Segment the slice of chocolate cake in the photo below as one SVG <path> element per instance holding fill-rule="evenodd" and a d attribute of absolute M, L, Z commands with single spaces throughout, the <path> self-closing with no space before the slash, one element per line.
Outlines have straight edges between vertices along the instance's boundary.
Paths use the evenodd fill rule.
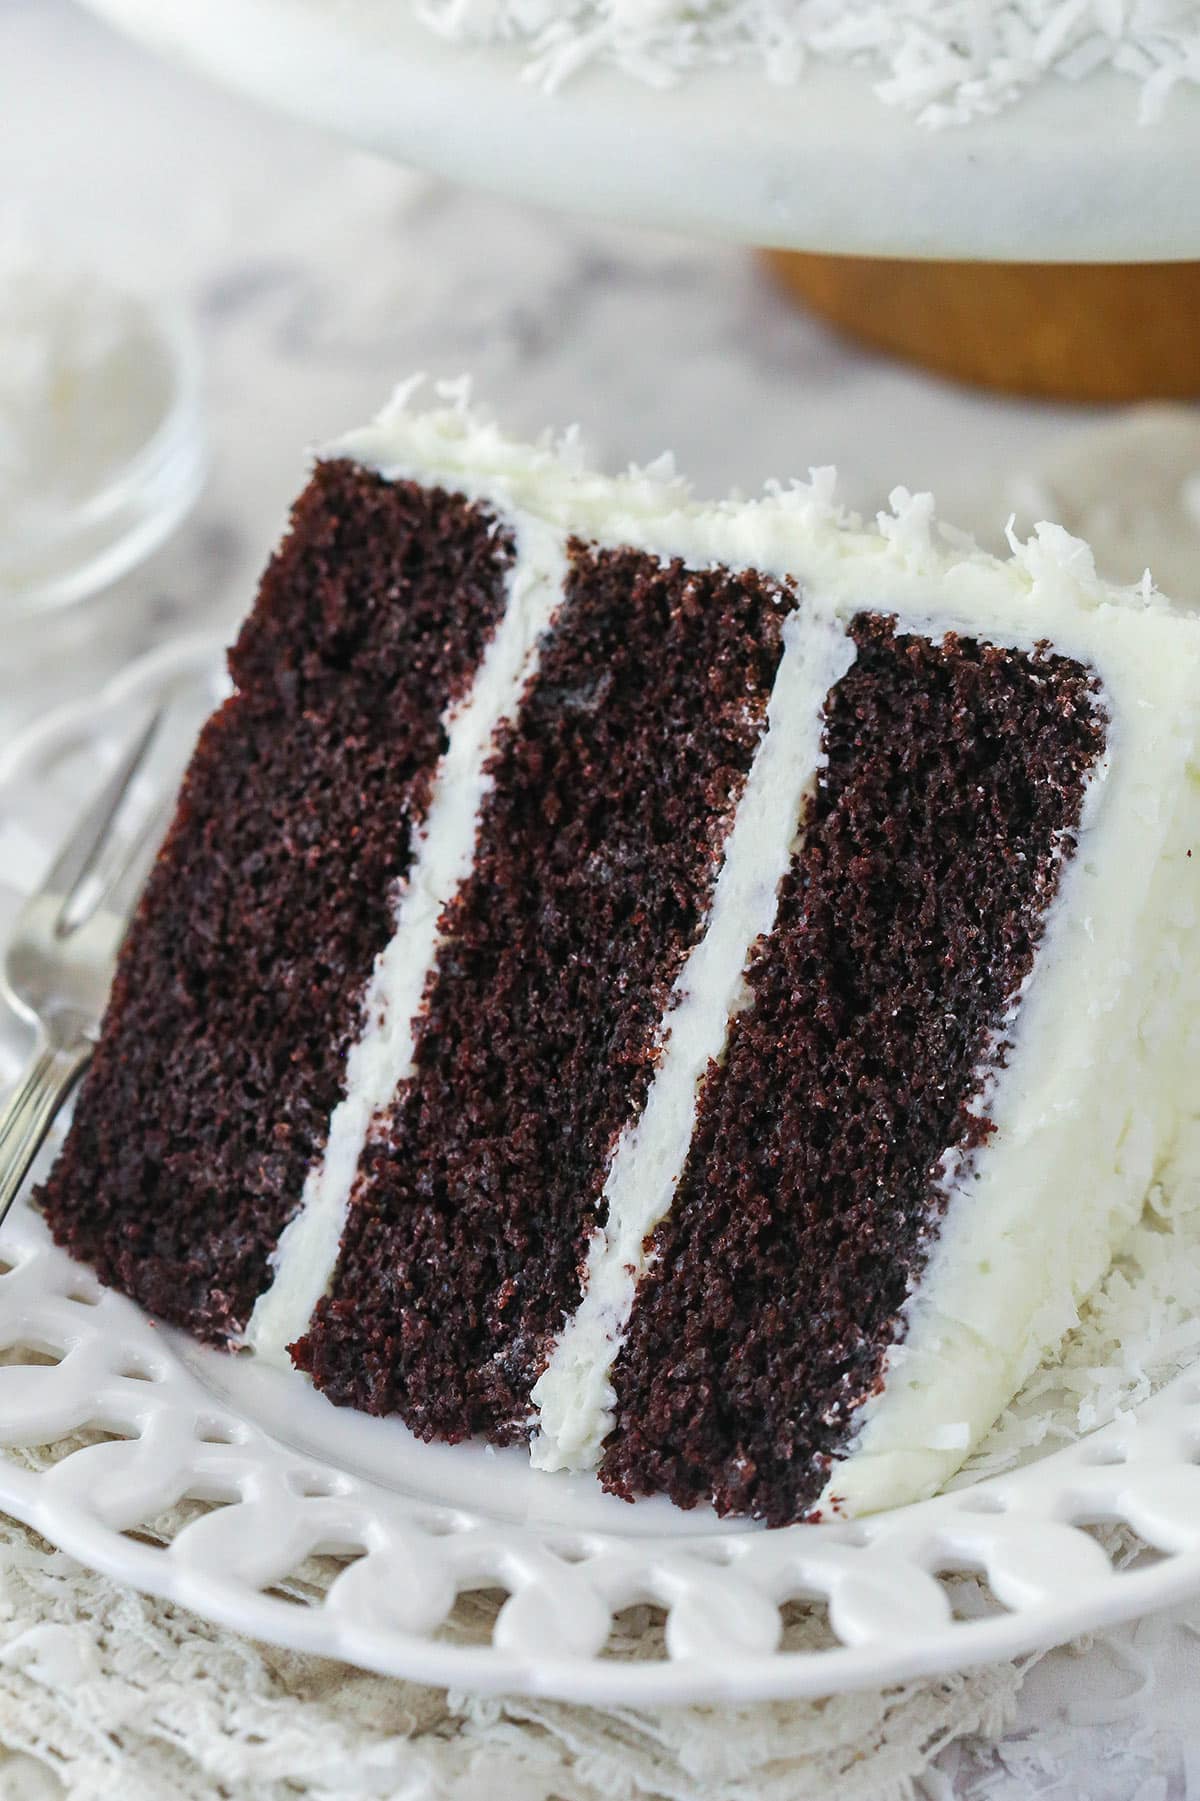
<path fill-rule="evenodd" d="M 517 447 L 458 403 L 417 414 L 402 395 L 373 428 L 341 442 L 319 466 L 230 661 L 237 691 L 202 737 L 168 842 L 125 946 L 102 1040 L 42 1203 L 58 1238 L 167 1320 L 302 1369 L 336 1402 L 400 1417 L 422 1437 L 527 1442 L 541 1469 L 592 1469 L 619 1495 L 654 1492 L 780 1523 L 897 1503 L 936 1489 L 1075 1317 L 1191 1113 L 1185 1052 L 1200 988 L 1191 942 L 1200 822 L 1200 625 L 1144 593 L 1101 585 L 1085 547 L 1047 527 L 1005 565 L 938 535 L 927 502 L 901 493 L 873 531 L 838 513 L 825 476 L 753 502 L 700 507 L 666 468 L 609 481 L 583 468 L 574 445 Z"/>

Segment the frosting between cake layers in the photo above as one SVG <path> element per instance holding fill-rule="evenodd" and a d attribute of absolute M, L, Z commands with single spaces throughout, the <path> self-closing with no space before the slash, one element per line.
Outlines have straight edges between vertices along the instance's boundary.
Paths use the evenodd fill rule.
<path fill-rule="evenodd" d="M 470 692 L 446 720 L 447 747 L 437 769 L 433 795 L 411 875 L 397 898 L 394 935 L 377 958 L 362 1005 L 363 1028 L 348 1057 L 344 1097 L 332 1115 L 324 1154 L 308 1175 L 298 1210 L 280 1235 L 272 1260 L 273 1280 L 257 1301 L 245 1330 L 245 1343 L 271 1360 L 287 1363 L 287 1346 L 302 1334 L 333 1273 L 359 1163 L 376 1116 L 412 1071 L 416 1028 L 427 975 L 436 955 L 442 911 L 470 869 L 479 812 L 489 781 L 485 767 L 497 729 L 512 714 L 535 667 L 538 642 L 560 602 L 566 569 L 562 537 L 533 516 L 508 519 L 516 534 L 516 556 L 508 576 L 506 605 Z"/>
<path fill-rule="evenodd" d="M 743 971 L 752 946 L 773 924 L 780 882 L 790 861 L 803 800 L 819 766 L 820 718 L 826 692 L 852 662 L 855 649 L 836 620 L 812 614 L 801 604 L 784 625 L 784 650 L 767 713 L 767 726 L 750 771 L 712 900 L 707 929 L 680 973 L 664 1014 L 661 1036 L 666 1046 L 643 1112 L 623 1133 L 608 1172 L 602 1199 L 602 1221 L 589 1240 L 582 1301 L 567 1323 L 532 1394 L 537 1418 L 531 1454 L 535 1466 L 549 1470 L 592 1467 L 611 1424 L 614 1395 L 609 1375 L 649 1256 L 646 1241 L 670 1207 L 691 1144 L 699 1090 L 710 1061 L 721 1057 L 730 1022 L 748 998 Z"/>

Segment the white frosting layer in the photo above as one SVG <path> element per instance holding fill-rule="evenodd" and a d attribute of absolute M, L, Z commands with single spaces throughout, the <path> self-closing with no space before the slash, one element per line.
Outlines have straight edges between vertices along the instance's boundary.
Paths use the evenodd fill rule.
<path fill-rule="evenodd" d="M 615 1400 L 610 1375 L 648 1259 L 644 1241 L 669 1211 L 692 1138 L 700 1085 L 711 1060 L 722 1056 L 730 1022 L 750 996 L 743 974 L 751 947 L 774 923 L 779 885 L 792 859 L 801 807 L 819 766 L 822 705 L 829 688 L 854 661 L 854 648 L 838 621 L 803 611 L 792 612 L 784 626 L 784 649 L 768 709 L 766 728 L 750 769 L 712 899 L 708 926 L 677 978 L 663 1021 L 664 1051 L 641 1117 L 621 1135 L 600 1201 L 603 1221 L 589 1242 L 583 1299 L 563 1332 L 532 1394 L 538 1418 L 531 1459 L 541 1469 L 584 1468 L 594 1464 L 611 1425 Z"/>
<path fill-rule="evenodd" d="M 709 1056 L 720 1055 L 756 920 L 774 912 L 766 871 L 783 865 L 789 831 L 817 768 L 819 699 L 839 671 L 828 650 L 857 611 L 896 613 L 902 627 L 938 637 L 950 629 L 1026 650 L 1043 641 L 1098 670 L 1111 720 L 1108 753 L 1089 786 L 1080 833 L 1011 1029 L 1012 1052 L 988 1084 L 987 1107 L 998 1128 L 964 1173 L 947 1158 L 948 1208 L 926 1275 L 908 1302 L 905 1339 L 889 1357 L 885 1387 L 860 1405 L 849 1454 L 837 1463 L 819 1507 L 855 1512 L 924 1495 L 950 1475 L 1033 1366 L 1074 1321 L 1080 1301 L 1101 1275 L 1191 1104 L 1180 1044 L 1200 983 L 1188 947 L 1200 861 L 1185 854 L 1200 838 L 1196 741 L 1200 692 L 1200 622 L 1172 614 L 1148 585 L 1119 591 L 1099 582 L 1087 546 L 1046 525 L 1002 563 L 936 527 L 929 499 L 900 492 L 872 530 L 838 511 L 827 473 L 751 502 L 698 506 L 667 463 L 611 481 L 586 470 L 576 443 L 515 446 L 460 404 L 411 414 L 403 394 L 375 425 L 334 447 L 389 476 L 409 475 L 449 485 L 521 522 L 522 562 L 533 544 L 545 567 L 532 583 L 546 608 L 567 535 L 797 580 L 805 596 L 724 860 L 709 929 L 681 976 L 662 1061 L 640 1122 L 627 1127 L 607 1176 L 608 1220 L 588 1247 L 588 1288 L 534 1393 L 542 1427 L 534 1456 L 548 1467 L 593 1462 L 612 1406 L 609 1373 L 643 1257 L 642 1239 L 667 1210 L 692 1126 L 698 1081 Z M 257 1310 L 251 1336 L 278 1346 L 297 1335 L 329 1276 L 355 1166 L 372 1117 L 411 1065 L 411 1020 L 435 950 L 437 907 L 413 902 L 377 971 L 367 1035 L 352 1057 L 344 1127 L 336 1115 L 328 1158 L 280 1246 L 276 1284 Z M 447 794 L 429 825 L 443 900 L 466 872 L 481 788 L 468 808 Z M 516 700 L 515 683 L 487 704 L 497 719 Z M 484 713 L 464 733 L 482 757 Z"/>
<path fill-rule="evenodd" d="M 280 1237 L 273 1258 L 274 1280 L 257 1302 L 244 1334 L 247 1344 L 268 1358 L 286 1363 L 286 1346 L 302 1335 L 333 1274 L 355 1176 L 374 1119 L 414 1070 L 415 1033 L 425 985 L 437 952 L 442 912 L 470 870 L 480 807 L 490 782 L 484 771 L 497 729 L 514 712 L 535 665 L 537 644 L 561 599 L 566 566 L 561 536 L 536 518 L 518 516 L 505 521 L 515 528 L 516 558 L 508 577 L 505 609 L 484 656 L 468 697 L 447 719 L 447 747 L 437 769 L 429 810 L 411 871 L 398 897 L 394 935 L 376 960 L 363 1005 L 364 1030 L 348 1056 L 344 1097 L 332 1115 L 325 1152 L 306 1180 L 299 1208 Z"/>

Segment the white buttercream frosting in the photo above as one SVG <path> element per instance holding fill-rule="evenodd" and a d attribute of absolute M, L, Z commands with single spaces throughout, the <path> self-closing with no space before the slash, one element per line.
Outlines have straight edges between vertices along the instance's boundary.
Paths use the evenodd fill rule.
<path fill-rule="evenodd" d="M 744 972 L 752 946 L 773 927 L 780 883 L 791 861 L 802 804 L 819 767 L 822 707 L 829 688 L 854 661 L 854 647 L 837 620 L 796 610 L 784 624 L 784 650 L 768 708 L 766 728 L 750 769 L 712 899 L 708 925 L 674 985 L 665 1016 L 665 1048 L 642 1115 L 626 1129 L 615 1152 L 601 1200 L 601 1221 L 589 1242 L 583 1299 L 559 1339 L 531 1397 L 538 1412 L 532 1459 L 542 1469 L 585 1468 L 595 1463 L 611 1423 L 615 1396 L 609 1377 L 648 1257 L 646 1239 L 669 1211 L 692 1139 L 700 1087 L 711 1060 L 722 1057 L 731 1020 L 750 998 Z"/>
<path fill-rule="evenodd" d="M 334 447 L 386 475 L 432 480 L 480 500 L 519 527 L 513 599 L 472 694 L 456 718 L 412 884 L 401 899 L 395 939 L 379 960 L 327 1153 L 278 1249 L 276 1283 L 254 1312 L 251 1341 L 277 1349 L 300 1330 L 330 1276 L 358 1158 L 373 1119 L 412 1066 L 412 1023 L 436 949 L 440 908 L 469 869 L 487 742 L 518 699 L 521 675 L 558 592 L 568 537 L 794 580 L 800 593 L 763 733 L 726 845 L 706 933 L 685 964 L 660 1027 L 661 1057 L 642 1116 L 626 1125 L 605 1178 L 606 1214 L 588 1244 L 585 1290 L 535 1389 L 535 1461 L 549 1468 L 594 1463 L 612 1411 L 611 1370 L 654 1225 L 667 1214 L 692 1132 L 698 1086 L 745 994 L 743 968 L 755 936 L 769 929 L 805 793 L 817 777 L 822 699 L 852 656 L 844 629 L 861 610 L 895 614 L 901 628 L 939 637 L 952 630 L 1026 650 L 1044 641 L 1097 671 L 1111 722 L 1106 753 L 1090 781 L 1077 837 L 1028 979 L 1006 1028 L 1007 1061 L 987 1073 L 986 1108 L 997 1129 L 973 1159 L 945 1158 L 946 1214 L 926 1272 L 912 1293 L 882 1391 L 863 1402 L 819 1506 L 855 1512 L 927 1494 L 950 1476 L 1033 1367 L 1072 1324 L 1171 1148 L 1177 1122 L 1192 1111 L 1182 1034 L 1200 999 L 1197 959 L 1189 953 L 1200 861 L 1186 854 L 1200 839 L 1200 622 L 1173 614 L 1147 581 L 1122 591 L 1100 582 L 1087 546 L 1048 525 L 999 561 L 935 523 L 930 499 L 900 490 L 872 527 L 839 511 L 828 471 L 750 502 L 698 504 L 667 462 L 611 480 L 589 470 L 576 439 L 514 445 L 452 393 L 446 406 L 415 412 L 406 389 L 375 424 Z M 525 591 L 530 616 L 514 624 Z"/>

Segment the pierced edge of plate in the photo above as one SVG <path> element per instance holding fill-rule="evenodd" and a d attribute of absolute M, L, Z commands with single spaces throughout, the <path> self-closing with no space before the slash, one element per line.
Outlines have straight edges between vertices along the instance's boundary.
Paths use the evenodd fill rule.
<path fill-rule="evenodd" d="M 813 1696 L 890 1684 L 1020 1654 L 1183 1600 L 1200 1590 L 1200 1372 L 1185 1372 L 1137 1410 L 1079 1442 L 1018 1470 L 910 1507 L 839 1525 L 676 1535 L 490 1517 L 484 1492 L 475 1506 L 400 1493 L 285 1445 L 210 1391 L 175 1352 L 169 1335 L 53 1246 L 38 1216 L 19 1207 L 0 1238 L 0 1439 L 11 1448 L 54 1448 L 44 1470 L 0 1457 L 0 1505 L 86 1565 L 253 1637 L 427 1683 L 604 1704 L 658 1704 Z M 89 705 L 64 708 L 27 733 L 0 760 L 0 783 L 34 780 L 58 752 L 96 737 L 125 706 L 183 677 L 213 673 L 218 645 L 197 638 L 143 658 Z M 623 1661 L 611 1653 L 614 1620 L 640 1604 L 665 1615 L 662 1656 Z M 482 1588 L 503 1593 L 487 1643 L 449 1641 L 457 1597 Z M 301 1606 L 280 1587 L 312 1555 L 336 1558 L 334 1579 Z M 795 1603 L 822 1617 L 816 1647 L 787 1649 L 785 1610 Z M 148 1529 L 182 1502 L 194 1502 L 165 1546 Z M 1109 1528 L 1123 1528 L 1124 1555 L 1101 1540 Z"/>

